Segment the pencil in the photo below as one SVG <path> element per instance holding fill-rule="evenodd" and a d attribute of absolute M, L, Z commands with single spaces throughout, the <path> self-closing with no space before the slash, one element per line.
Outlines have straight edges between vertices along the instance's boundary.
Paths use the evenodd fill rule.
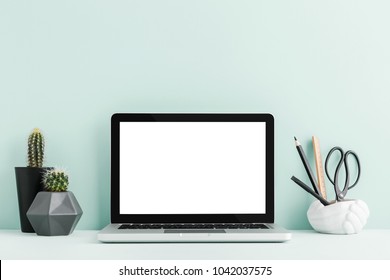
<path fill-rule="evenodd" d="M 300 143 L 299 142 L 295 136 L 294 138 L 296 147 L 304 166 L 311 183 L 315 192 L 315 193 L 320 194 L 318 190 L 317 184 L 309 163 L 305 154 Z"/>
<path fill-rule="evenodd" d="M 313 191 L 313 190 L 300 180 L 294 176 L 292 176 L 291 179 L 292 180 L 306 191 L 308 192 L 316 198 L 325 206 L 330 204 L 327 200 L 323 198 L 318 194 Z"/>
<path fill-rule="evenodd" d="M 323 167 L 321 154 L 320 150 L 320 146 L 319 139 L 315 136 L 313 136 L 312 139 L 314 153 L 316 166 L 316 170 L 318 183 L 318 187 L 321 195 L 324 199 L 327 199 L 325 182 L 324 171 Z"/>

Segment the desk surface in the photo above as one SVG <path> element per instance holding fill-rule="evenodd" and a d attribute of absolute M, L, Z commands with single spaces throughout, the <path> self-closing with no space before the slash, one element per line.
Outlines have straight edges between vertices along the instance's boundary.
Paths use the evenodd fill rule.
<path fill-rule="evenodd" d="M 47 237 L 24 233 L 16 230 L 0 230 L 0 259 L 6 260 L 19 259 L 75 259 L 80 260 L 84 259 L 93 260 L 99 259 L 108 260 L 148 260 L 152 259 L 167 260 L 244 260 L 265 259 L 269 260 L 286 259 L 298 259 L 302 260 L 321 259 L 390 259 L 390 230 L 367 230 L 355 235 L 334 235 L 320 234 L 313 231 L 292 231 L 293 235 L 292 239 L 285 243 L 222 243 L 152 244 L 108 244 L 97 241 L 97 231 L 75 231 L 69 236 Z"/>

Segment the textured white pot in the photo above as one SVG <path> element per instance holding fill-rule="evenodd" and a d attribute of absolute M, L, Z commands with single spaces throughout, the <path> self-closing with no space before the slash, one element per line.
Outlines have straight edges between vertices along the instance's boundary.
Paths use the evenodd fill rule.
<path fill-rule="evenodd" d="M 308 210 L 307 215 L 309 221 L 312 227 L 317 231 L 322 233 L 337 234 L 354 234 L 360 232 L 365 225 L 369 216 L 369 209 L 366 203 L 361 200 L 347 200 L 335 203 L 325 206 L 317 200 L 311 204 Z"/>

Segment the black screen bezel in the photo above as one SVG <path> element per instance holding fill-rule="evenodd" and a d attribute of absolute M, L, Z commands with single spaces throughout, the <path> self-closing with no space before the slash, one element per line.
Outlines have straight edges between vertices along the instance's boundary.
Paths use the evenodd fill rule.
<path fill-rule="evenodd" d="M 256 223 L 274 223 L 274 119 L 272 115 L 268 113 L 250 113 L 246 114 L 236 113 L 217 113 L 213 114 L 209 113 L 143 113 L 115 113 L 111 119 L 111 223 Z M 120 122 L 266 122 L 266 210 L 264 214 L 159 214 L 120 214 L 120 208 L 119 180 L 120 172 L 119 163 L 120 131 Z"/>

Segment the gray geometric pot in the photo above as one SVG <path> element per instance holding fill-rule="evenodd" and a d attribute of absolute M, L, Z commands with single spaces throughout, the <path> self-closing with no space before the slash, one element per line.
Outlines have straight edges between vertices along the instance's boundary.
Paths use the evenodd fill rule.
<path fill-rule="evenodd" d="M 68 235 L 72 233 L 83 213 L 83 212 L 78 202 L 73 193 L 69 191 L 63 192 L 50 192 L 42 191 L 37 194 L 27 213 L 28 218 L 37 235 L 53 236 L 62 235 Z"/>

